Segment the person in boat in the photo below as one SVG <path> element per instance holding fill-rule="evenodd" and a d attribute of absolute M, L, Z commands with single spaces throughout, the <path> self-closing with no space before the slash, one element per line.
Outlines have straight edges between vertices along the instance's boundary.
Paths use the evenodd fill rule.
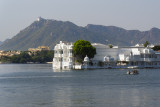
<path fill-rule="evenodd" d="M 127 73 L 128 74 L 132 73 L 131 72 L 130 69 Z"/>
<path fill-rule="evenodd" d="M 138 71 L 136 70 L 133 71 L 134 74 L 138 74 Z"/>
<path fill-rule="evenodd" d="M 130 70 L 126 73 L 130 75 L 131 74 L 138 74 L 138 72 L 139 71 L 135 70 L 130 71 Z"/>
<path fill-rule="evenodd" d="M 138 74 L 138 71 L 137 70 L 133 70 L 133 74 Z"/>

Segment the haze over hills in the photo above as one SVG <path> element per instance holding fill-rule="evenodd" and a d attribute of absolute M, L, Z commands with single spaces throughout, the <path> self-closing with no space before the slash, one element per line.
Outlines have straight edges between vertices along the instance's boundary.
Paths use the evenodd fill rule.
<path fill-rule="evenodd" d="M 29 26 L 23 30 L 22 30 L 15 36 L 11 39 L 3 43 L 0 47 L 1 50 L 26 50 L 29 48 L 35 48 L 42 45 L 49 46 L 52 50 L 56 43 L 59 43 L 59 41 L 63 41 L 74 42 L 77 40 L 81 39 L 91 41 L 89 42 L 95 43 L 93 42 L 106 44 L 121 45 L 125 46 L 128 45 L 134 45 L 138 43 L 145 43 L 143 42 L 148 41 L 151 43 L 159 43 L 160 41 L 160 29 L 156 28 L 152 28 L 151 30 L 147 31 L 132 30 L 128 30 L 118 27 L 112 26 L 108 26 L 96 25 L 90 24 L 85 27 L 82 27 L 78 26 L 71 22 L 67 21 L 63 22 L 64 21 L 51 20 L 40 18 L 39 20 L 35 21 Z"/>
<path fill-rule="evenodd" d="M 7 39 L 3 41 L 0 41 L 0 45 L 1 45 L 11 39 Z"/>
<path fill-rule="evenodd" d="M 3 42 L 0 41 L 0 46 Z"/>

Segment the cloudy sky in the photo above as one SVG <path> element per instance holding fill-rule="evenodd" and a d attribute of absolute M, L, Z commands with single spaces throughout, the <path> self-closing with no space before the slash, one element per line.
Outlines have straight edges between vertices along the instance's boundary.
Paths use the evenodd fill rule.
<path fill-rule="evenodd" d="M 148 30 L 154 27 L 160 28 L 160 0 L 0 0 L 0 41 L 2 41 L 8 38 L 12 38 L 14 36 L 21 30 L 28 26 L 40 16 L 46 19 L 52 19 L 64 21 L 70 21 L 78 25 L 79 26 L 85 26 L 88 24 L 93 24 L 110 26 L 111 25 L 121 27 L 130 30 L 139 30 L 143 31 Z"/>

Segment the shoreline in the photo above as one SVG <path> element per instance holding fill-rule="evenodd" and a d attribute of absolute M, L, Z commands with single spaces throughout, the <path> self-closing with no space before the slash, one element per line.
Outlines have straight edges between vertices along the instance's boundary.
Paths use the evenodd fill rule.
<path fill-rule="evenodd" d="M 112 67 L 114 66 L 110 67 L 102 67 L 94 66 L 90 66 L 86 68 L 85 67 L 79 68 L 73 68 L 73 70 L 82 70 L 89 69 L 87 70 L 101 69 L 160 69 L 160 67 L 141 67 L 135 66 L 137 67 L 129 66 L 124 66 L 126 67 L 122 66 L 116 66 Z M 4 62 L 0 62 L 0 66 L 1 64 L 51 64 L 54 62 L 50 62 L 42 63 L 37 62 L 33 63 L 35 62 L 20 63 L 16 63 Z M 63 69 L 66 70 L 68 69 Z M 55 69 L 54 67 L 53 69 Z"/>
<path fill-rule="evenodd" d="M 0 64 L 52 64 L 52 62 L 48 62 L 44 63 L 36 62 L 35 63 L 33 62 L 21 63 L 16 63 L 4 62 L 0 62 Z"/>

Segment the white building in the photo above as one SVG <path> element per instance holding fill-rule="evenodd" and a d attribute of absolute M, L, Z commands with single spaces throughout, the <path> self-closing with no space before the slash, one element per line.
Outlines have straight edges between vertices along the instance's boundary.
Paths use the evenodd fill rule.
<path fill-rule="evenodd" d="M 60 43 L 55 46 L 54 51 L 53 66 L 54 69 L 72 69 L 73 67 L 73 47 L 72 43 L 65 43 L 61 41 L 60 42 Z"/>
<path fill-rule="evenodd" d="M 152 47 L 144 47 L 139 45 L 127 47 L 118 47 L 118 46 L 111 48 L 110 49 L 107 45 L 99 44 L 93 43 L 95 44 L 92 44 L 96 49 L 97 54 L 96 54 L 94 58 L 92 59 L 94 63 L 100 61 L 104 62 L 104 68 L 111 67 L 115 68 L 113 67 L 120 68 L 118 67 L 131 68 L 140 68 L 155 67 L 160 67 L 160 52 L 153 51 L 151 48 Z"/>
<path fill-rule="evenodd" d="M 86 59 L 87 57 L 84 58 L 84 63 L 81 65 L 74 65 L 73 51 L 72 46 L 73 48 L 73 45 L 69 43 L 62 43 L 62 41 L 60 41 L 60 44 L 57 44 L 54 49 L 55 50 L 53 62 L 53 68 L 61 69 L 65 69 L 65 68 L 69 69 L 73 69 L 73 68 L 77 69 L 90 68 L 144 68 L 153 67 L 155 68 L 160 67 L 160 52 L 153 51 L 151 48 L 152 47 L 146 47 L 146 48 L 141 45 L 132 46 L 128 47 L 122 47 L 114 46 L 113 48 L 109 48 L 109 46 L 103 44 L 95 43 L 91 44 L 96 48 L 96 54 L 93 59 L 90 59 L 90 62 L 91 60 L 93 64 L 92 65 L 86 65 Z M 100 62 L 102 66 L 98 66 Z M 87 63 L 88 64 L 89 64 L 88 61 L 89 62 L 87 58 Z"/>

